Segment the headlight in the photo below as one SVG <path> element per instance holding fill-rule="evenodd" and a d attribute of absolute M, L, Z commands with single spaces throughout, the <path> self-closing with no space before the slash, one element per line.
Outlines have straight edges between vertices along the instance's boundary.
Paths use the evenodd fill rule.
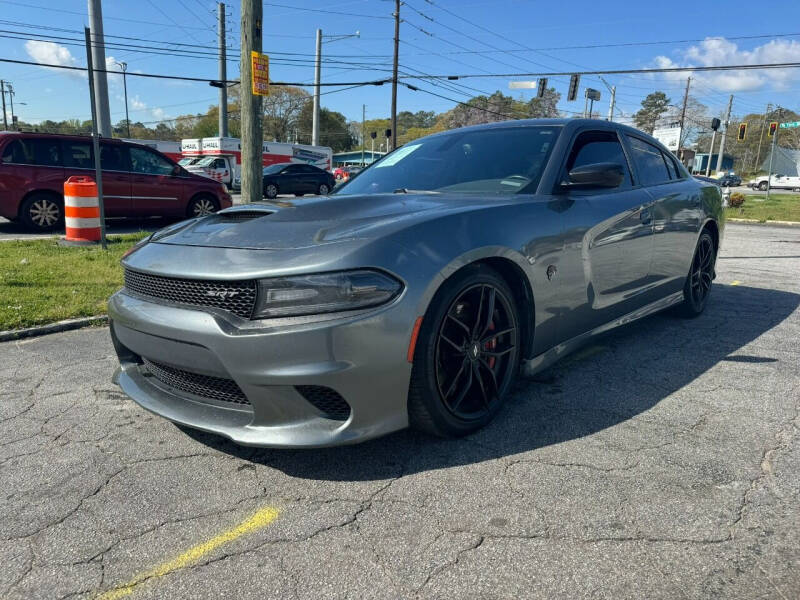
<path fill-rule="evenodd" d="M 394 278 L 376 271 L 368 270 L 350 271 L 265 279 L 258 280 L 258 296 L 253 318 L 268 318 L 317 314 L 360 309 L 384 304 L 398 295 L 402 288 L 402 284 Z"/>

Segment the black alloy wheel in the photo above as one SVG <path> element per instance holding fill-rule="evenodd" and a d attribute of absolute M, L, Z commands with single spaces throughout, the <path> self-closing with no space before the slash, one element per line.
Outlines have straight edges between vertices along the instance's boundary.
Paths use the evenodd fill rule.
<path fill-rule="evenodd" d="M 319 187 L 317 191 L 318 195 L 325 195 L 329 194 L 330 188 L 327 184 L 324 183 L 319 185 Z"/>
<path fill-rule="evenodd" d="M 273 199 L 277 197 L 279 190 L 277 184 L 270 182 L 264 185 L 264 196 L 269 199 Z"/>
<path fill-rule="evenodd" d="M 711 287 L 714 276 L 716 247 L 710 234 L 704 230 L 700 236 L 684 288 L 684 302 L 679 308 L 684 317 L 695 317 L 702 313 L 705 308 L 711 291 Z"/>
<path fill-rule="evenodd" d="M 465 435 L 487 424 L 499 410 L 506 394 L 516 377 L 518 369 L 520 337 L 516 304 L 512 292 L 504 280 L 492 270 L 480 266 L 472 268 L 435 298 L 423 323 L 415 355 L 409 399 L 409 414 L 413 426 L 445 438 Z"/>

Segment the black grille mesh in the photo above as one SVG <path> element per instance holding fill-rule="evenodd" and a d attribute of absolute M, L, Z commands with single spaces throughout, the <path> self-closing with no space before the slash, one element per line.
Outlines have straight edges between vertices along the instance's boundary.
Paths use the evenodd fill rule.
<path fill-rule="evenodd" d="M 146 274 L 126 268 L 124 274 L 125 288 L 134 293 L 151 298 L 185 305 L 220 308 L 243 318 L 251 318 L 256 298 L 256 281 L 226 281 L 183 279 Z"/>
<path fill-rule="evenodd" d="M 171 388 L 190 393 L 198 396 L 241 405 L 250 405 L 249 401 L 237 384 L 231 379 L 203 375 L 183 370 L 143 358 L 146 369 L 157 379 Z"/>
<path fill-rule="evenodd" d="M 351 409 L 348 403 L 337 392 L 330 388 L 322 386 L 296 386 L 296 390 L 310 403 L 323 413 L 330 419 L 344 421 L 349 418 Z"/>

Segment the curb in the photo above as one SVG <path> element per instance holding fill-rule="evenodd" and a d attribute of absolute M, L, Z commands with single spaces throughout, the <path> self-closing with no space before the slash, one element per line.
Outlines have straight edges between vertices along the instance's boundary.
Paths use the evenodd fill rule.
<path fill-rule="evenodd" d="M 49 324 L 22 329 L 14 330 L 0 331 L 0 342 L 16 340 L 29 337 L 33 337 L 72 330 L 88 327 L 98 323 L 108 323 L 108 315 L 96 315 L 98 316 L 70 319 Z"/>
<path fill-rule="evenodd" d="M 726 222 L 732 222 L 749 224 L 770 225 L 800 226 L 800 222 L 793 221 L 771 220 L 762 221 L 757 219 L 728 218 L 726 217 Z"/>

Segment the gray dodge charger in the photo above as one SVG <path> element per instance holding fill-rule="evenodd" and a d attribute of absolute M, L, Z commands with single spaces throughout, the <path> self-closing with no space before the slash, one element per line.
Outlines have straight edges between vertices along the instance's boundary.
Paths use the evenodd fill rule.
<path fill-rule="evenodd" d="M 358 174 L 330 196 L 258 202 L 169 226 L 140 243 L 123 260 L 125 287 L 110 299 L 111 334 L 121 364 L 114 381 L 139 405 L 177 423 L 225 436 L 240 444 L 279 447 L 317 447 L 362 441 L 410 426 L 445 437 L 465 435 L 488 423 L 498 413 L 521 368 L 534 373 L 608 329 L 671 307 L 689 318 L 701 314 L 708 300 L 724 226 L 720 188 L 693 179 L 665 147 L 641 132 L 618 124 L 592 120 L 533 120 L 506 122 L 448 131 L 407 143 Z"/>

